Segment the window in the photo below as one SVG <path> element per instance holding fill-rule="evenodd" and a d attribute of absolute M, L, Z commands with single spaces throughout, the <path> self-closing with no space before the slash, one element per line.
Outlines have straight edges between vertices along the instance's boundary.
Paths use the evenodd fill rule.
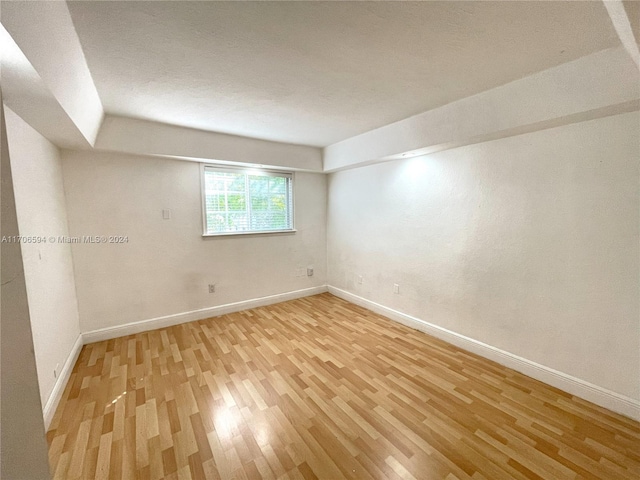
<path fill-rule="evenodd" d="M 293 231 L 293 177 L 291 173 L 260 170 L 222 168 L 203 164 L 204 235 L 219 235 Z"/>

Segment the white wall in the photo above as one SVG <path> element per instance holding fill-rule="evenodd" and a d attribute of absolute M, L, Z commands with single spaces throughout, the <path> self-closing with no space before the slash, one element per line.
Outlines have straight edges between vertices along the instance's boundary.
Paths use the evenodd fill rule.
<path fill-rule="evenodd" d="M 639 231 L 639 114 L 635 112 L 455 149 L 425 157 L 379 164 L 331 174 L 329 182 L 328 231 L 328 284 L 634 399 L 640 399 Z M 393 294 L 393 283 L 400 284 L 400 295 Z M 362 285 L 355 279 L 362 274 Z"/>
<path fill-rule="evenodd" d="M 0 382 L 1 386 L 0 433 L 1 444 L 0 457 L 0 477 L 7 479 L 23 479 L 44 480 L 50 478 L 44 427 L 41 408 L 33 346 L 21 245 L 13 242 L 0 243 L 1 280 L 0 299 L 0 341 L 1 349 Z M 0 236 L 12 237 L 19 235 L 16 207 L 2 101 L 2 93 L 0 89 L 0 135 L 1 141 L 0 164 Z"/>
<path fill-rule="evenodd" d="M 69 244 L 47 243 L 22 243 L 22 252 L 41 399 L 43 406 L 47 404 L 55 385 L 54 369 L 59 365 L 59 373 L 72 352 L 80 332 L 71 250 Z M 6 109 L 6 119 L 20 235 L 49 237 L 68 236 L 68 228 L 60 157 L 58 149 L 10 110 Z"/>
<path fill-rule="evenodd" d="M 296 172 L 295 177 L 295 218 L 297 233 L 290 234 L 203 238 L 199 163 L 108 153 L 63 151 L 63 170 L 71 235 L 123 235 L 128 237 L 128 244 L 76 244 L 72 246 L 82 332 L 86 332 L 261 297 L 324 285 L 326 280 L 326 175 Z M 316 267 L 314 277 L 296 276 L 296 269 L 309 265 Z M 172 219 L 163 221 L 162 209 L 172 209 Z M 216 293 L 208 294 L 208 283 L 216 283 Z"/>

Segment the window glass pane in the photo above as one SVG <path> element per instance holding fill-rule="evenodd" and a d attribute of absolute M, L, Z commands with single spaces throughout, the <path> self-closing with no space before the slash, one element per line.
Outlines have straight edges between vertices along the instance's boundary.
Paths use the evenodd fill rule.
<path fill-rule="evenodd" d="M 254 212 L 251 219 L 251 228 L 254 230 L 270 230 L 277 229 L 277 227 L 273 226 L 270 220 L 268 213 L 262 212 Z"/>
<path fill-rule="evenodd" d="M 228 190 L 242 192 L 244 192 L 245 188 L 245 174 L 231 174 L 228 180 Z"/>
<path fill-rule="evenodd" d="M 244 193 L 240 194 L 232 193 L 227 196 L 228 206 L 229 211 L 245 211 L 245 197 Z"/>
<path fill-rule="evenodd" d="M 280 177 L 270 177 L 269 193 L 280 193 L 284 194 L 286 190 L 287 179 Z"/>
<path fill-rule="evenodd" d="M 225 202 L 225 198 L 224 194 L 210 194 L 212 195 L 207 195 L 206 199 L 207 211 L 225 211 L 226 209 Z"/>
<path fill-rule="evenodd" d="M 226 221 L 226 214 L 219 214 L 207 213 L 207 233 L 211 233 L 225 231 L 227 226 Z"/>
<path fill-rule="evenodd" d="M 248 217 L 246 213 L 229 213 L 227 226 L 229 231 L 248 231 L 249 227 Z"/>
<path fill-rule="evenodd" d="M 259 211 L 263 211 L 268 209 L 268 198 L 265 196 L 254 196 L 252 193 L 251 200 L 251 204 L 252 212 L 255 213 Z"/>
<path fill-rule="evenodd" d="M 265 173 L 264 175 L 234 171 L 226 171 L 222 168 L 204 167 L 204 178 L 205 234 L 249 232 L 253 231 L 292 230 L 292 183 L 290 174 Z"/>
<path fill-rule="evenodd" d="M 283 193 L 282 195 L 271 195 L 269 204 L 270 202 L 271 209 L 272 209 L 279 212 L 285 212 L 286 210 L 286 197 Z"/>

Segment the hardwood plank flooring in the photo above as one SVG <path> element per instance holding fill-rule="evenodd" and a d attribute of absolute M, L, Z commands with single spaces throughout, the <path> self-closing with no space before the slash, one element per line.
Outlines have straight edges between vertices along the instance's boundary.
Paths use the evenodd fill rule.
<path fill-rule="evenodd" d="M 328 479 L 592 479 L 640 479 L 640 424 L 327 294 L 297 300 L 84 346 L 48 433 L 50 463 L 55 479 Z"/>

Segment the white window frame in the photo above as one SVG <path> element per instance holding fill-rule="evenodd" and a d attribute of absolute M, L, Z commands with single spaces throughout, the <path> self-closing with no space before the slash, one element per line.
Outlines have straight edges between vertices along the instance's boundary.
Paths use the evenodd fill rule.
<path fill-rule="evenodd" d="M 296 232 L 295 225 L 295 179 L 294 172 L 290 171 L 281 171 L 268 169 L 247 167 L 230 167 L 221 165 L 205 163 L 201 163 L 200 173 L 201 187 L 201 200 L 203 237 L 223 237 L 228 236 L 261 235 L 287 234 Z M 206 196 L 205 179 L 205 171 L 208 169 L 229 173 L 241 173 L 246 175 L 250 174 L 266 176 L 287 177 L 290 179 L 291 191 L 289 208 L 291 221 L 291 228 L 275 230 L 256 230 L 229 232 L 213 233 L 207 233 L 207 226 Z"/>

